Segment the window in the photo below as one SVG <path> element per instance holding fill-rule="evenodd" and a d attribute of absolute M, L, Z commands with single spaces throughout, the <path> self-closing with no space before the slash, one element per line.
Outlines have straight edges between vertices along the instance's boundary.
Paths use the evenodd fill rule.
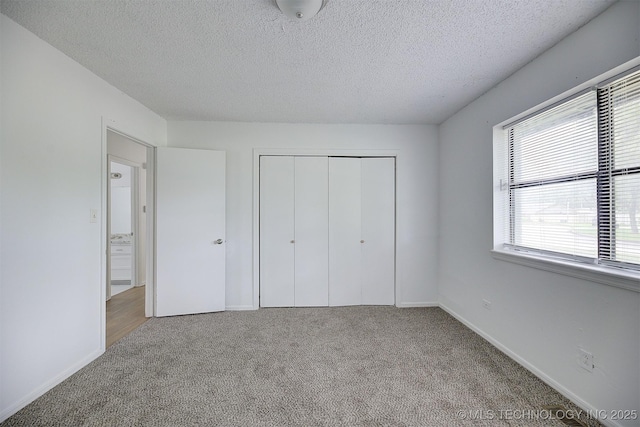
<path fill-rule="evenodd" d="M 497 248 L 573 263 L 619 269 L 634 274 L 640 270 L 640 71 L 635 71 L 568 98 L 503 127 L 501 149 L 496 151 L 496 164 L 499 181 L 499 210 L 501 230 Z"/>

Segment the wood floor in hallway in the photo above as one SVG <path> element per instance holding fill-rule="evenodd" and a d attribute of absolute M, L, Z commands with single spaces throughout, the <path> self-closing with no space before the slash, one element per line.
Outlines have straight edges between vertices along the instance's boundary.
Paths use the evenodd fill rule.
<path fill-rule="evenodd" d="M 106 304 L 106 346 L 107 348 L 120 339 L 130 333 L 149 319 L 145 317 L 145 286 L 136 287 L 111 297 L 111 298 Z"/>

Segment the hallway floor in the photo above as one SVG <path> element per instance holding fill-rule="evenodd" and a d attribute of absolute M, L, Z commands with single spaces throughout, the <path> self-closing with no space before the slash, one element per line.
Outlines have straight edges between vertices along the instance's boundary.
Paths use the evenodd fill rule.
<path fill-rule="evenodd" d="M 120 339 L 130 333 L 149 319 L 145 317 L 145 286 L 130 289 L 113 296 L 106 303 L 106 346 L 107 348 Z"/>

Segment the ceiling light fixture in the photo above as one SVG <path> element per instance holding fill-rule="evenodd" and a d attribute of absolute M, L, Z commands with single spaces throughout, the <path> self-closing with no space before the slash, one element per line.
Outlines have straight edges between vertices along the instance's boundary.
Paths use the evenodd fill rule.
<path fill-rule="evenodd" d="M 289 18 L 299 21 L 305 21 L 310 19 L 318 13 L 323 7 L 326 0 L 276 0 L 276 3 L 280 10 Z"/>

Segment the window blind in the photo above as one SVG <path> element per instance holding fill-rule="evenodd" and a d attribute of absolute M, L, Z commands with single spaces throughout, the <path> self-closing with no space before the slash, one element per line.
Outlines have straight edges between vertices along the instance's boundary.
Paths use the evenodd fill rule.
<path fill-rule="evenodd" d="M 604 263 L 633 268 L 640 267 L 640 128 L 640 70 L 595 89 L 506 127 L 508 200 L 505 213 L 508 217 L 508 247 L 551 254 L 580 261 Z"/>
<path fill-rule="evenodd" d="M 560 253 L 574 257 L 597 257 L 596 208 L 596 179 L 598 168 L 598 146 L 596 92 L 589 92 L 519 123 L 509 129 L 510 213 L 511 217 L 510 242 L 516 246 Z"/>
<path fill-rule="evenodd" d="M 599 89 L 598 96 L 600 152 L 599 217 L 600 259 L 606 262 L 611 261 L 640 265 L 640 233 L 639 229 L 640 203 L 640 72 L 636 72 Z"/>

